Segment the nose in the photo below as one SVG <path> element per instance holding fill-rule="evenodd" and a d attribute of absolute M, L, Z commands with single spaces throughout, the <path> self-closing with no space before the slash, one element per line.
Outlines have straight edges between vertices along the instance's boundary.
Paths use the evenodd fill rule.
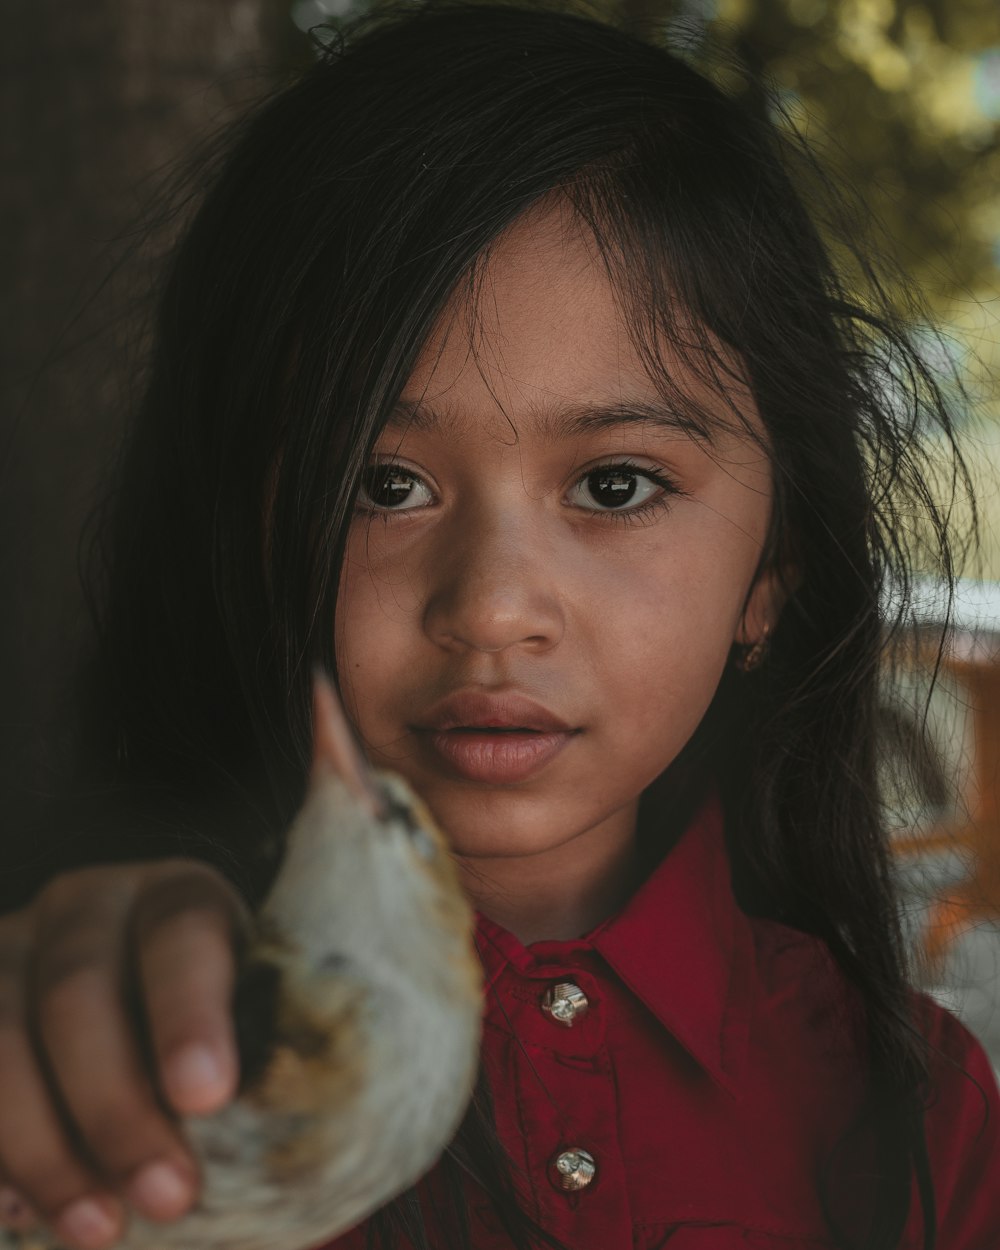
<path fill-rule="evenodd" d="M 564 615 L 558 592 L 558 555 L 546 541 L 541 527 L 509 508 L 458 517 L 440 537 L 440 545 L 434 553 L 432 582 L 424 613 L 424 629 L 430 640 L 450 651 L 500 652 L 512 648 L 541 653 L 557 645 L 564 633 Z"/>

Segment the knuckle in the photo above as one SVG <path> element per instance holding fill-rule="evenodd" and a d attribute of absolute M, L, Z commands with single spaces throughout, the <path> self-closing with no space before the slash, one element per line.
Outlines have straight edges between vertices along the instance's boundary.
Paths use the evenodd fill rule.
<path fill-rule="evenodd" d="M 15 983 L 20 982 L 31 948 L 32 926 L 26 913 L 19 913 L 0 917 L 0 984 Z"/>
<path fill-rule="evenodd" d="M 40 1018 L 58 1020 L 76 1015 L 91 1001 L 98 987 L 105 979 L 108 952 L 92 937 L 81 935 L 78 942 L 60 941 L 48 947 L 37 959 L 34 978 L 37 1009 Z"/>
<path fill-rule="evenodd" d="M 96 976 L 117 966 L 121 957 L 121 927 L 116 914 L 99 898 L 76 897 L 67 900 L 66 905 L 49 912 L 40 927 L 39 939 L 32 954 L 31 976 L 35 993 L 45 997 L 66 993 L 72 998 L 75 986 L 82 982 L 92 983 Z"/>
<path fill-rule="evenodd" d="M 17 1087 L 21 1081 L 25 1055 L 31 1054 L 26 1023 L 19 1013 L 8 1020 L 0 1020 L 0 1108 L 8 1105 L 7 1100 L 3 1098 L 3 1090 Z"/>
<path fill-rule="evenodd" d="M 31 976 L 36 993 L 47 996 L 92 975 L 98 968 L 107 968 L 115 957 L 117 931 L 116 912 L 107 894 L 97 890 L 78 892 L 74 887 L 71 891 L 53 895 L 40 910 L 37 941 L 31 954 Z"/>
<path fill-rule="evenodd" d="M 0 1039 L 15 1031 L 19 1032 L 23 1029 L 24 1019 L 24 988 L 20 973 L 16 975 L 0 968 Z"/>
<path fill-rule="evenodd" d="M 90 1154 L 94 1157 L 103 1172 L 116 1181 L 121 1182 L 144 1160 L 162 1151 L 171 1142 L 165 1125 L 158 1123 L 159 1115 L 147 1101 L 138 1096 L 130 1098 L 127 1091 L 120 1091 L 102 1106 L 93 1108 L 88 1115 L 80 1117 L 80 1126 Z"/>
<path fill-rule="evenodd" d="M 95 865 L 71 869 L 58 873 L 45 884 L 38 893 L 34 906 L 42 917 L 65 912 L 70 914 L 85 913 L 93 909 L 95 901 L 109 895 L 116 896 L 121 892 L 121 869 L 117 866 Z"/>
<path fill-rule="evenodd" d="M 7 1049 L 7 1039 L 13 1035 L 21 1035 L 24 1031 L 24 1014 L 19 998 L 7 993 L 0 986 L 0 1053 Z"/>
<path fill-rule="evenodd" d="M 169 870 L 153 875 L 143 886 L 135 917 L 135 928 L 142 938 L 149 938 L 160 928 L 184 920 L 216 932 L 221 929 L 227 933 L 242 932 L 245 922 L 245 910 L 236 890 L 220 873 L 209 865 L 191 861 L 173 861 Z"/>
<path fill-rule="evenodd" d="M 68 1203 L 87 1192 L 92 1185 L 91 1179 L 74 1157 L 66 1152 L 21 1154 L 3 1160 L 3 1170 L 11 1185 L 24 1199 L 44 1217 L 51 1216 Z"/>
<path fill-rule="evenodd" d="M 0 915 L 0 949 L 14 949 L 21 950 L 27 943 L 27 936 L 31 928 L 30 908 L 26 907 Z"/>

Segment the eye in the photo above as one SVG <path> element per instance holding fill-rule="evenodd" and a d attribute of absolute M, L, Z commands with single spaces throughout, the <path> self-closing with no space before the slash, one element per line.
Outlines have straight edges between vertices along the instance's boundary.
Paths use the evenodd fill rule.
<path fill-rule="evenodd" d="M 625 461 L 601 466 L 591 470 L 580 479 L 570 492 L 570 501 L 591 511 L 640 510 L 654 499 L 662 499 L 663 495 L 677 493 L 677 489 L 671 481 L 654 470 Z"/>
<path fill-rule="evenodd" d="M 431 490 L 419 476 L 400 465 L 389 462 L 370 465 L 363 473 L 357 501 L 359 507 L 375 511 L 408 511 L 427 506 L 434 499 Z"/>
<path fill-rule="evenodd" d="M 437 854 L 437 848 L 432 838 L 422 826 L 409 806 L 399 800 L 389 787 L 383 781 L 380 785 L 380 794 L 386 809 L 385 819 L 395 821 L 402 825 L 418 855 L 425 860 L 433 860 Z"/>

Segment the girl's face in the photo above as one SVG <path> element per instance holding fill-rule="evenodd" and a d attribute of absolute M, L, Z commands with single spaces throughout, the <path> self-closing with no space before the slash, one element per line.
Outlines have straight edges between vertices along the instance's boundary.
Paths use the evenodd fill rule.
<path fill-rule="evenodd" d="M 396 417 L 380 438 L 367 483 L 370 508 L 355 519 L 343 573 L 335 644 L 346 704 L 375 765 L 402 773 L 425 799 L 461 856 L 490 859 L 552 852 L 573 840 L 632 836 L 640 792 L 676 758 L 706 712 L 735 641 L 754 641 L 780 608 L 774 576 L 760 577 L 744 613 L 768 527 L 772 491 L 769 461 L 743 432 L 718 430 L 709 446 L 677 427 L 639 361 L 592 240 L 558 208 L 526 214 L 495 249 L 472 318 L 458 301 L 423 351 Z M 726 406 L 678 364 L 677 380 L 729 426 L 737 425 Z M 746 395 L 740 407 L 759 430 L 759 419 Z"/>

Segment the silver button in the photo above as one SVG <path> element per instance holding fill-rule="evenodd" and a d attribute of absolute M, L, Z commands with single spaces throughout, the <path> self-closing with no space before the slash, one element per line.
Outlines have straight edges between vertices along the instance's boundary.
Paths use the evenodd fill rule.
<path fill-rule="evenodd" d="M 572 1148 L 562 1152 L 554 1158 L 550 1166 L 550 1178 L 557 1187 L 569 1191 L 578 1191 L 589 1185 L 596 1175 L 596 1163 L 592 1155 L 580 1148 Z"/>
<path fill-rule="evenodd" d="M 548 989 L 542 999 L 542 1008 L 550 1017 L 566 1027 L 571 1027 L 576 1019 L 587 1012 L 589 1005 L 588 1000 L 580 987 L 572 983 L 560 983 Z"/>

